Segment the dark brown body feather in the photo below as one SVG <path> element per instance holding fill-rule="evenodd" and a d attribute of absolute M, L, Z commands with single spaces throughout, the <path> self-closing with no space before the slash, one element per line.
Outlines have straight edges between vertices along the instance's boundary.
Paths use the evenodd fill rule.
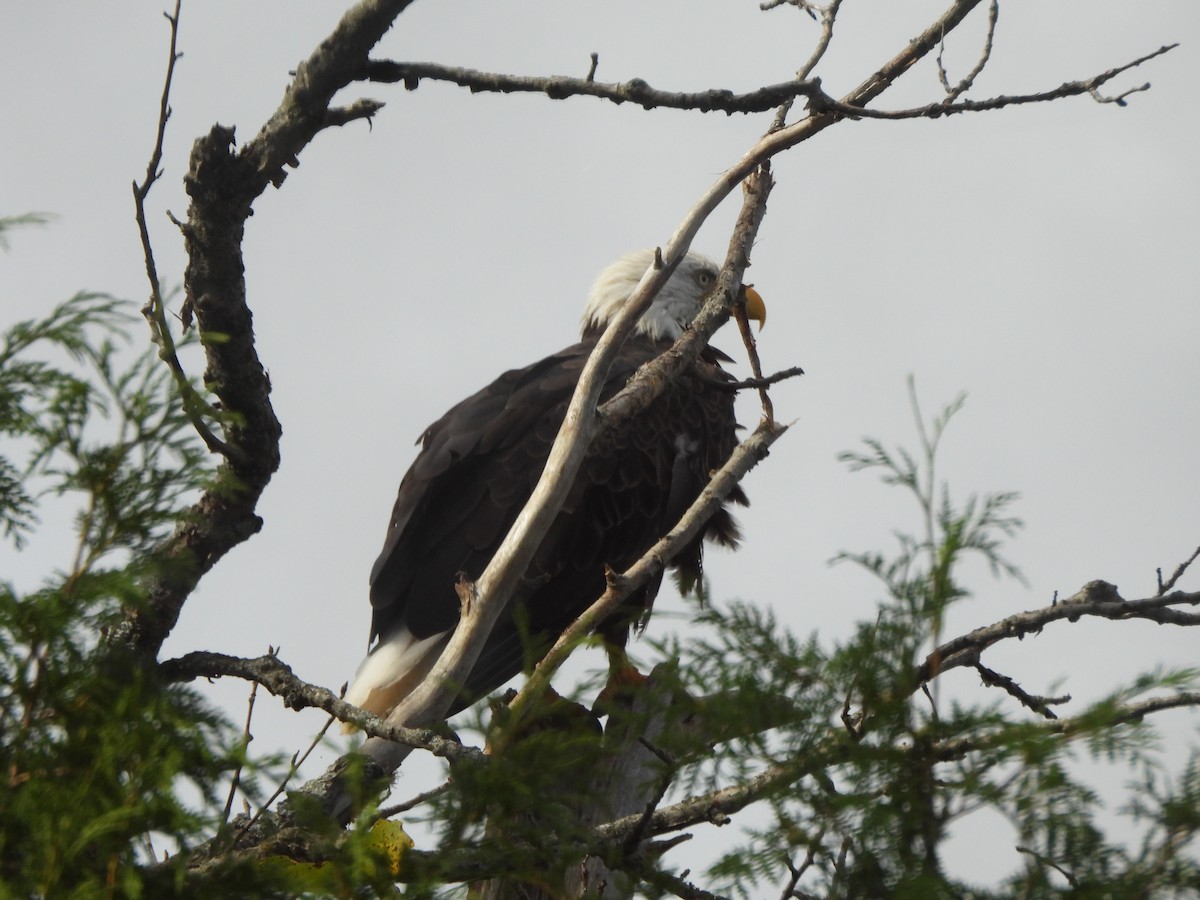
<path fill-rule="evenodd" d="M 491 634 L 452 711 L 459 710 L 537 661 L 555 638 L 605 590 L 604 565 L 622 572 L 672 526 L 705 486 L 710 472 L 724 463 L 735 446 L 734 393 L 713 385 L 729 378 L 717 364 L 717 351 L 708 350 L 692 372 L 673 382 L 646 411 L 595 439 L 563 507 L 534 558 L 523 585 Z M 420 453 L 402 480 L 385 544 L 371 574 L 372 638 L 383 640 L 405 628 L 421 639 L 453 628 L 459 619 L 459 600 L 454 588 L 457 576 L 479 577 L 536 485 L 594 340 L 585 340 L 526 368 L 509 371 L 487 387 L 453 407 L 423 434 Z M 637 335 L 625 342 L 602 392 L 602 401 L 614 395 L 642 365 L 670 345 Z M 623 643 L 629 625 L 650 608 L 659 584 L 654 582 L 602 628 L 607 639 Z M 707 524 L 704 536 L 735 546 L 738 530 L 724 509 Z M 702 545 L 699 539 L 673 562 L 687 582 L 699 578 Z M 745 505 L 745 495 L 736 488 L 730 499 Z"/>

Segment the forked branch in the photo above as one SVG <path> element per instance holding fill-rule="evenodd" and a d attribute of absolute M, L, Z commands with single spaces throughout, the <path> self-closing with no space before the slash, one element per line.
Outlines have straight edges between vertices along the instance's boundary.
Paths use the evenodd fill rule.
<path fill-rule="evenodd" d="M 146 201 L 152 188 L 162 174 L 160 168 L 167 124 L 171 114 L 170 96 L 175 67 L 182 55 L 177 49 L 181 0 L 176 0 L 173 14 L 163 13 L 170 27 L 169 56 L 160 101 L 155 142 L 143 180 L 132 184 L 135 214 L 150 291 L 149 299 L 141 312 L 151 326 L 152 339 L 159 348 L 159 357 L 168 365 L 181 396 L 183 408 L 198 435 L 210 450 L 227 457 L 236 451 L 215 435 L 207 423 L 216 418 L 216 412 L 195 389 L 181 364 L 167 317 L 146 215 Z"/>
<path fill-rule="evenodd" d="M 1105 101 L 1124 105 L 1124 96 L 1147 89 L 1149 85 L 1139 86 L 1115 98 L 1099 98 L 1098 89 L 1118 76 L 1176 48 L 1178 44 L 1165 45 L 1130 62 L 1087 79 L 1067 82 L 1054 89 L 1030 94 L 1003 95 L 983 100 L 949 100 L 901 110 L 883 110 L 862 108 L 827 96 L 815 97 L 810 101 L 822 108 L 852 117 L 891 120 L 922 118 L 936 118 L 959 113 L 993 111 L 1011 106 L 1043 103 L 1088 94 Z"/>
<path fill-rule="evenodd" d="M 270 400 L 270 383 L 257 352 L 247 300 L 242 239 L 254 203 L 270 184 L 282 183 L 286 166 L 295 164 L 300 152 L 323 129 L 375 111 L 369 102 L 331 111 L 332 98 L 359 75 L 368 53 L 412 0 L 363 0 L 346 13 L 330 37 L 299 65 L 278 109 L 254 138 L 235 153 L 233 129 L 216 126 L 195 142 L 185 183 L 192 202 L 183 231 L 189 261 L 184 277 L 185 307 L 194 313 L 206 356 L 205 378 L 219 401 L 226 432 L 222 441 L 209 434 L 204 440 L 226 457 L 214 488 L 206 492 L 181 519 L 181 526 L 153 553 L 162 574 L 148 583 L 145 598 L 110 635 L 110 643 L 153 660 L 199 580 L 234 547 L 257 532 L 263 525 L 256 512 L 257 500 L 278 467 L 280 427 Z M 158 150 L 152 158 L 146 190 L 157 176 Z M 162 337 L 161 300 L 151 304 Z M 165 96 L 160 109 L 160 124 L 165 124 L 168 108 Z M 155 292 L 160 281 L 153 268 L 148 273 Z M 171 67 L 176 57 L 173 38 L 178 12 L 173 20 Z M 181 371 L 168 359 L 178 380 Z"/>

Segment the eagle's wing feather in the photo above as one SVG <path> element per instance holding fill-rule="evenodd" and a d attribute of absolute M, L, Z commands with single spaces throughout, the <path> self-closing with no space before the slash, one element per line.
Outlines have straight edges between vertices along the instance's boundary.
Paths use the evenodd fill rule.
<path fill-rule="evenodd" d="M 479 392 L 456 405 L 424 433 L 418 457 L 401 483 L 385 545 L 371 575 L 372 633 L 402 667 L 417 659 L 428 669 L 431 638 L 454 627 L 460 615 L 454 585 L 457 574 L 478 578 L 536 485 L 593 341 L 584 341 L 524 369 L 510 371 Z M 605 590 L 603 567 L 626 568 L 681 515 L 735 446 L 732 394 L 715 390 L 702 379 L 686 378 L 671 385 L 650 410 L 601 435 L 592 446 L 558 516 L 536 554 L 510 613 L 500 618 L 452 711 L 460 709 L 538 660 L 548 643 Z M 626 342 L 612 368 L 601 399 L 619 391 L 639 366 L 664 349 L 662 344 L 637 335 Z M 626 605 L 627 612 L 604 628 L 606 637 L 619 637 L 652 601 L 658 586 L 657 579 Z M 722 543 L 736 542 L 736 528 L 727 512 L 719 513 L 708 529 Z M 675 562 L 693 580 L 700 575 L 699 538 Z M 372 664 L 369 656 L 348 698 L 363 706 L 369 685 L 360 685 Z M 711 356 L 703 363 L 709 380 L 721 371 Z M 384 665 L 377 662 L 370 680 L 378 680 Z"/>
<path fill-rule="evenodd" d="M 579 343 L 526 368 L 506 372 L 487 387 L 454 406 L 422 434 L 420 452 L 401 482 L 384 545 L 371 573 L 372 641 L 401 620 L 421 638 L 452 627 L 458 620 L 457 604 L 441 603 L 459 571 L 477 578 L 540 475 L 540 466 L 532 471 L 531 460 L 544 460 L 549 451 L 543 418 L 560 419 L 578 378 L 578 367 L 590 348 Z"/>

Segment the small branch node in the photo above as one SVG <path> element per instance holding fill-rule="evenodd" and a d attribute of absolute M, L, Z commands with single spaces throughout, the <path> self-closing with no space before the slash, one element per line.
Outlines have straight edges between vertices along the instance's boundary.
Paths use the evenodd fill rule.
<path fill-rule="evenodd" d="M 370 127 L 375 114 L 379 112 L 384 106 L 384 102 L 363 98 L 347 106 L 329 108 L 324 114 L 324 124 L 328 127 L 340 127 L 352 122 L 365 119 Z M 293 167 L 298 166 L 298 161 L 293 161 Z"/>
<path fill-rule="evenodd" d="M 1118 95 L 1112 96 L 1105 96 L 1096 88 L 1090 88 L 1089 93 L 1096 102 L 1104 104 L 1111 103 L 1123 108 L 1128 105 L 1126 99 L 1129 96 L 1136 93 L 1148 91 L 1151 87 L 1150 81 L 1139 86 L 1131 88 Z"/>
<path fill-rule="evenodd" d="M 464 619 L 473 615 L 477 607 L 478 593 L 476 582 L 468 578 L 464 573 L 460 573 L 454 587 L 460 601 L 461 614 Z"/>
<path fill-rule="evenodd" d="M 1162 596 L 1172 589 L 1194 561 L 1200 557 L 1200 547 L 1197 548 L 1188 559 L 1182 562 L 1175 570 L 1167 581 L 1163 583 L 1161 574 L 1162 570 L 1158 568 L 1158 587 L 1157 596 Z"/>

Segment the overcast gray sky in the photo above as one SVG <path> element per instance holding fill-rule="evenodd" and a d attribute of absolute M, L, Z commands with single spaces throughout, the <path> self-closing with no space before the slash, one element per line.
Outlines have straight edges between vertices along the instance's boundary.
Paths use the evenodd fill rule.
<path fill-rule="evenodd" d="M 826 564 L 839 550 L 891 549 L 891 529 L 917 527 L 916 509 L 868 475 L 851 475 L 834 457 L 867 435 L 914 445 L 904 379 L 913 373 L 928 414 L 964 390 L 969 399 L 946 439 L 941 469 L 957 494 L 1017 489 L 1026 530 L 1006 549 L 1031 586 L 977 576 L 974 599 L 953 611 L 949 633 L 985 624 L 1103 577 L 1132 599 L 1153 593 L 1155 567 L 1171 570 L 1200 543 L 1199 166 L 1200 5 L 1159 0 L 1011 0 L 1002 5 L 994 57 L 971 96 L 1032 92 L 1093 75 L 1172 42 L 1183 46 L 1112 83 L 1111 93 L 1152 81 L 1123 108 L 1085 98 L 937 121 L 843 123 L 775 162 L 776 188 L 748 272 L 771 310 L 759 344 L 767 369 L 803 365 L 808 375 L 774 389 L 778 417 L 796 424 L 746 483 L 745 549 L 708 557 L 715 596 L 767 604 L 795 630 L 837 638 L 871 615 L 880 590 L 849 567 Z M 644 110 L 586 99 L 478 95 L 427 81 L 416 92 L 378 84 L 346 92 L 387 102 L 375 120 L 321 133 L 282 186 L 259 199 L 245 239 L 249 302 L 283 427 L 283 465 L 260 504 L 265 531 L 220 564 L 190 601 L 165 653 L 206 649 L 253 656 L 276 644 L 301 676 L 335 688 L 350 677 L 365 648 L 369 617 L 365 584 L 416 437 L 442 411 L 507 368 L 526 364 L 574 340 L 585 292 L 597 271 L 622 251 L 665 242 L 697 196 L 763 132 L 770 118 Z M 0 325 L 37 314 L 84 287 L 140 300 L 147 294 L 128 187 L 149 158 L 168 42 L 161 2 L 44 2 L 0 5 L 0 70 L 5 136 L 0 143 L 1 214 L 54 212 L 52 226 L 18 233 L 0 263 Z M 623 2 L 423 0 L 403 15 L 376 55 L 530 74 L 584 74 L 595 50 L 600 81 L 640 77 L 663 89 L 750 88 L 787 79 L 808 53 L 816 27 L 795 9 L 762 13 L 751 0 Z M 182 243 L 163 212 L 187 213 L 181 180 L 192 140 L 218 121 L 248 140 L 278 103 L 291 70 L 335 24 L 343 5 L 329 0 L 185 1 L 163 176 L 150 201 L 159 270 L 171 284 L 182 280 Z M 1197 636 L 1144 624 L 1066 626 L 988 657 L 1034 693 L 1060 689 L 1085 702 L 1155 661 L 1195 663 Z M 832 51 L 817 73 L 834 96 L 855 87 L 941 11 L 942 4 L 909 0 L 846 0 Z M 258 743 L 292 753 L 321 722 L 259 702 Z M 16 561 L 5 546 L 3 572 L 25 586 L 69 559 L 62 536 L 47 535 Z M 922 63 L 876 104 L 887 109 L 941 99 L 934 69 Z M 961 76 L 979 54 L 983 9 L 950 40 L 946 62 Z M 723 255 L 737 198 L 713 215 L 694 247 Z M 991 877 L 1021 863 L 991 846 L 970 868 Z M 1195 740 L 1195 717 L 1177 713 L 1166 721 L 1176 744 Z M 423 790 L 437 773 L 412 767 L 397 788 L 402 797 Z M 241 717 L 245 687 L 225 683 L 211 693 Z M 950 687 L 978 700 L 983 689 L 962 672 Z M 660 615 L 651 633 L 684 626 Z"/>

